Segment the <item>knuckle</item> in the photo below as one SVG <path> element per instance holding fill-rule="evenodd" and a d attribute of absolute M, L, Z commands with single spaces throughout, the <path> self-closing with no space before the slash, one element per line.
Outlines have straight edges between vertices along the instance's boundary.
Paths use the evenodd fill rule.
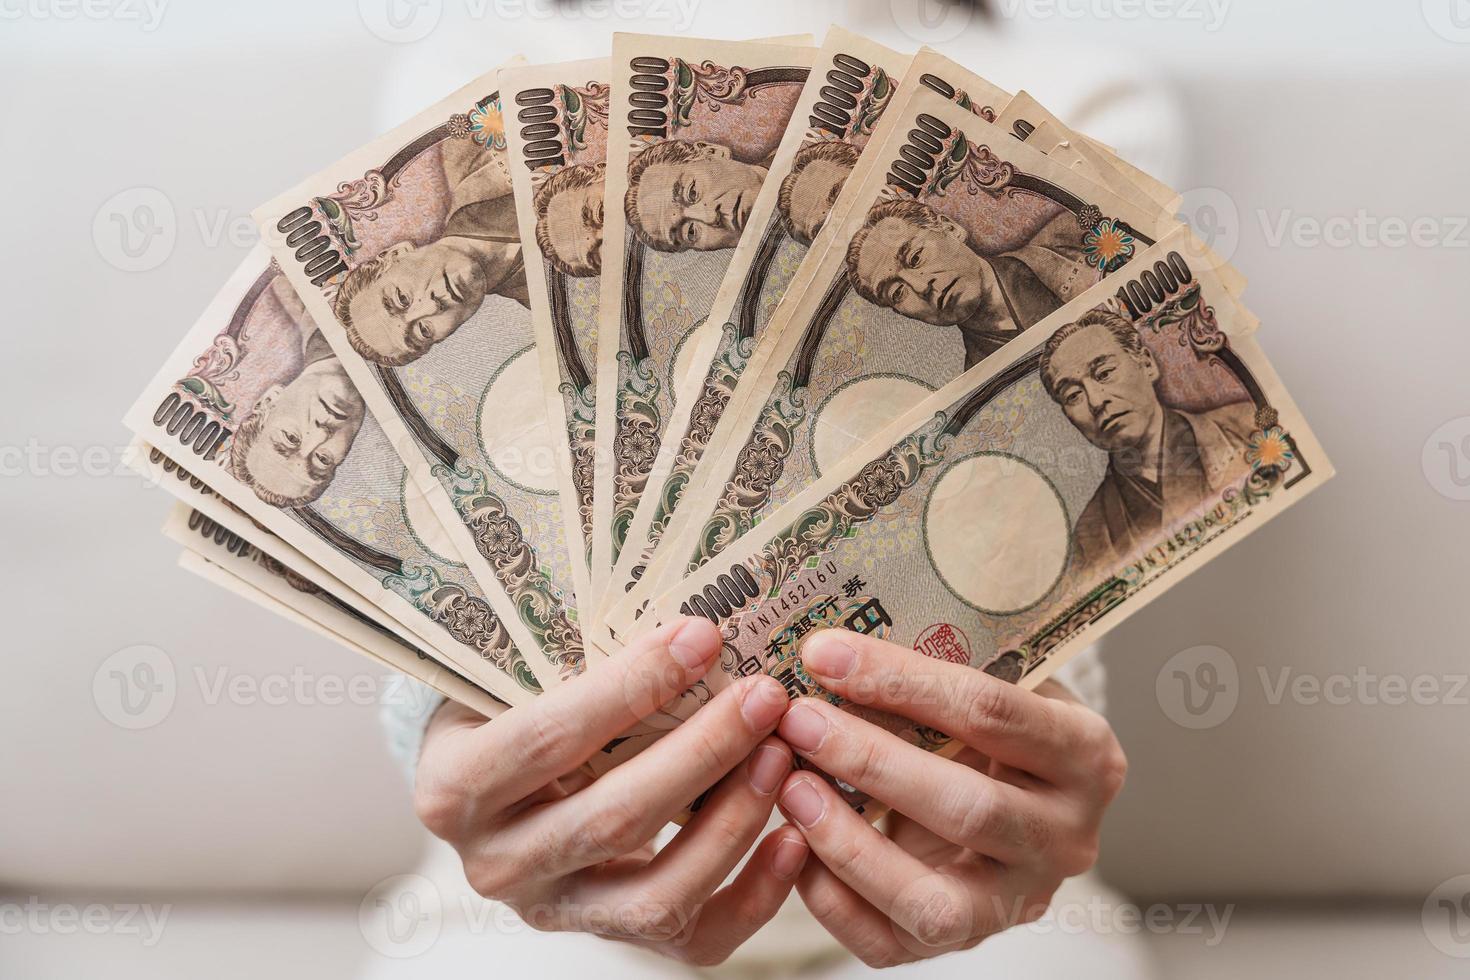
<path fill-rule="evenodd" d="M 526 740 L 525 751 L 526 757 L 541 760 L 557 760 L 564 754 L 567 746 L 573 744 L 574 733 L 568 722 L 557 712 L 550 710 L 530 711 L 529 730 L 524 736 Z"/>
<path fill-rule="evenodd" d="M 850 783 L 861 788 L 871 788 L 880 784 L 886 768 L 886 757 L 880 742 L 875 738 L 850 735 L 843 739 L 850 761 Z"/>
<path fill-rule="evenodd" d="M 630 904 L 620 911 L 618 933 L 629 938 L 658 943 L 667 943 L 677 938 L 683 931 L 688 920 L 682 909 L 675 904 L 655 901 L 649 901 Z"/>
<path fill-rule="evenodd" d="M 977 676 L 962 694 L 968 695 L 961 715 L 964 728 L 962 735 L 981 739 L 1003 737 L 1011 732 L 1016 725 L 1015 704 L 1010 691 L 1004 683 L 993 678 Z"/>
<path fill-rule="evenodd" d="M 1090 834 L 1079 839 L 1066 849 L 1063 859 L 1059 864 L 1059 869 L 1066 878 L 1084 873 L 1094 867 L 1100 854 L 1100 843 L 1096 834 Z"/>
<path fill-rule="evenodd" d="M 996 806 L 994 794 L 987 789 L 966 793 L 956 807 L 957 815 L 955 821 L 959 837 L 977 850 L 984 850 L 983 844 L 992 838 L 996 816 Z"/>
<path fill-rule="evenodd" d="M 838 838 L 833 844 L 829 853 L 823 857 L 823 861 L 838 878 L 850 881 L 866 860 L 866 848 L 861 844 L 844 836 Z"/>
<path fill-rule="evenodd" d="M 502 899 L 513 885 L 513 880 L 508 876 L 505 864 L 497 860 L 474 859 L 464 861 L 464 871 L 467 883 L 481 897 L 487 899 Z"/>
<path fill-rule="evenodd" d="M 645 818 L 639 807 L 624 794 L 618 794 L 601 805 L 573 834 L 573 851 L 597 861 L 609 860 L 634 850 L 642 844 Z"/>
<path fill-rule="evenodd" d="M 707 773 L 723 773 L 734 766 L 734 762 L 729 758 L 733 753 L 729 752 L 730 733 L 734 731 L 732 727 L 720 731 L 708 724 L 695 724 L 689 726 L 687 751 L 697 760 L 700 770 Z"/>
<path fill-rule="evenodd" d="M 1128 769 L 1128 762 L 1125 753 L 1110 730 L 1108 744 L 1101 754 L 1097 767 L 1097 778 L 1105 799 L 1111 801 L 1120 793 L 1124 785 Z"/>
<path fill-rule="evenodd" d="M 416 816 L 420 823 L 435 836 L 448 841 L 459 833 L 464 813 L 463 800 L 459 792 L 442 783 L 431 784 L 421 778 L 415 785 L 413 804 Z"/>
<path fill-rule="evenodd" d="M 969 938 L 971 923 L 964 910 L 952 905 L 944 905 L 937 907 L 927 907 L 922 910 L 923 914 L 915 921 L 911 932 L 924 946 L 936 948 L 955 945 Z"/>

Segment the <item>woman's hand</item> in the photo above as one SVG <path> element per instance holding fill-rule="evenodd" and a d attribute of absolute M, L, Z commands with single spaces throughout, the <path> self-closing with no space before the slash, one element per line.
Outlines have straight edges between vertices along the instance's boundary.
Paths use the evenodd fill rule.
<path fill-rule="evenodd" d="M 1123 784 L 1127 761 L 1107 722 L 1051 681 L 1029 692 L 968 667 L 933 660 L 908 649 L 850 632 L 833 630 L 811 635 L 800 651 L 805 669 L 825 687 L 857 704 L 883 710 L 946 733 L 967 747 L 953 761 L 923 750 L 823 700 L 803 699 L 792 704 L 777 733 L 806 760 L 896 810 L 890 839 L 849 808 L 826 782 L 811 773 L 792 773 L 783 786 L 779 807 L 802 831 L 816 856 L 797 885 L 809 910 L 840 942 L 870 966 L 890 966 L 975 946 L 985 937 L 1042 915 L 1061 880 L 1089 869 L 1096 859 L 1101 817 Z"/>
<path fill-rule="evenodd" d="M 488 723 L 475 712 L 449 703 L 436 714 L 426 734 L 415 790 L 416 809 L 425 826 L 459 850 L 469 882 L 480 895 L 504 901 L 536 929 L 584 931 L 635 943 L 689 963 L 718 964 L 771 917 L 789 892 L 808 852 L 800 833 L 785 827 L 768 835 L 741 874 L 725 889 L 719 886 L 759 836 L 792 763 L 789 749 L 770 735 L 789 704 L 784 689 L 768 676 L 749 677 L 722 692 L 671 733 L 593 782 L 576 772 L 584 762 L 704 675 L 721 647 L 717 630 L 706 621 L 689 618 L 658 629 L 611 660 Z M 716 786 L 694 818 L 656 856 L 648 845 L 663 826 L 710 786 Z"/>

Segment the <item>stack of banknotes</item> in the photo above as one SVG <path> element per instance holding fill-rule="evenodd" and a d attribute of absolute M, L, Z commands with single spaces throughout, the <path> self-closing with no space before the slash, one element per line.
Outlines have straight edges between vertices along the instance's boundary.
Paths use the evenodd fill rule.
<path fill-rule="evenodd" d="M 1240 303 L 1244 281 L 1174 217 L 1179 195 L 1052 115 L 1025 92 L 1007 93 L 932 49 L 902 54 L 835 27 L 818 48 L 806 37 L 744 42 L 617 34 L 609 59 L 497 68 L 257 210 L 262 241 L 186 334 L 128 414 L 134 464 L 180 500 L 165 530 L 185 548 L 183 564 L 493 717 L 601 663 L 642 632 L 683 614 L 710 618 L 726 638 L 718 668 L 647 726 L 609 748 L 607 765 L 640 750 L 738 676 L 766 671 L 796 695 L 824 693 L 802 672 L 800 642 L 816 628 L 855 629 L 1031 687 L 1184 576 L 1329 478 L 1330 464 L 1255 339 L 1258 322 Z M 942 751 L 944 734 L 893 722 L 909 740 Z"/>

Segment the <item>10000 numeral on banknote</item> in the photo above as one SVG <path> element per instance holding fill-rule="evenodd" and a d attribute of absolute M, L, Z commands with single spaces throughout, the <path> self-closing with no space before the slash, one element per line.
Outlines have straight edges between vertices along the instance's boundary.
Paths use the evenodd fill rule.
<path fill-rule="evenodd" d="M 721 626 L 727 644 L 713 688 L 734 677 L 762 671 L 778 677 L 793 695 L 822 692 L 801 668 L 800 642 L 813 629 L 836 627 L 869 633 L 1033 687 L 1071 656 L 1211 557 L 1331 476 L 1326 457 L 1249 333 L 1252 328 L 1212 271 L 1192 268 L 1185 233 L 1176 233 L 1138 255 L 1122 278 L 1095 286 L 1032 328 L 1004 351 L 944 386 L 655 605 L 657 622 L 682 614 L 704 615 Z M 939 734 L 906 727 L 906 738 L 935 749 L 944 741 Z"/>

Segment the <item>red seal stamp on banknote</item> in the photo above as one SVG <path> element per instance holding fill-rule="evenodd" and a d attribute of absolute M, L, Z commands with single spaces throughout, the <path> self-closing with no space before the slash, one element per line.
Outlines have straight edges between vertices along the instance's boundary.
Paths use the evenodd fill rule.
<path fill-rule="evenodd" d="M 920 633 L 914 644 L 914 649 L 931 658 L 966 665 L 970 663 L 970 644 L 966 635 L 954 625 L 946 623 L 940 623 L 928 627 Z"/>

